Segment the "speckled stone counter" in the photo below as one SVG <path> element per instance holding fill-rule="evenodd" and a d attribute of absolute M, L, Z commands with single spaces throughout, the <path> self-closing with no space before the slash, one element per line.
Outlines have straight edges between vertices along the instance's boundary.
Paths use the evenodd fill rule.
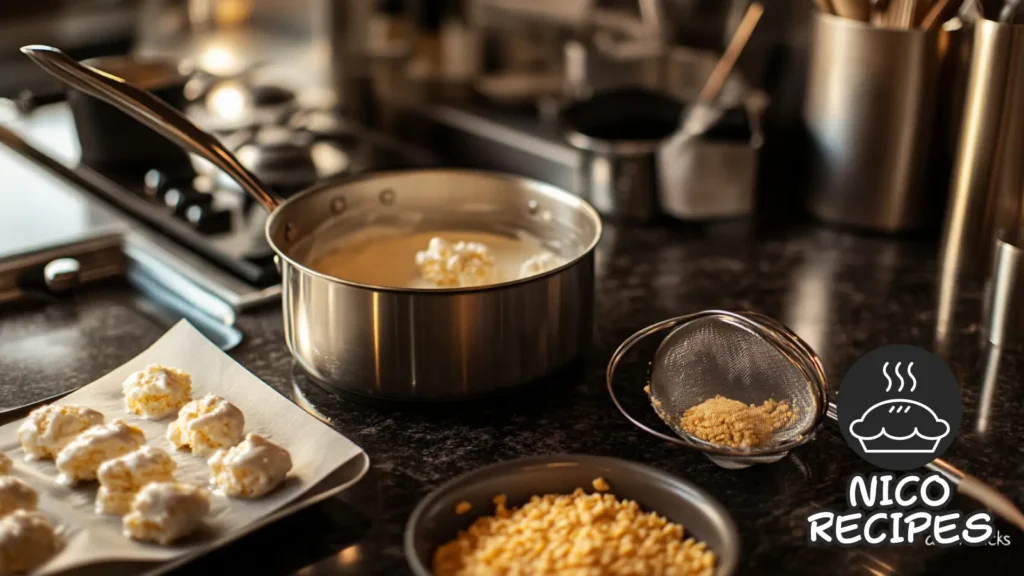
<path fill-rule="evenodd" d="M 935 247 L 931 243 L 859 237 L 812 227 L 778 233 L 741 223 L 709 227 L 669 226 L 638 230 L 609 227 L 599 251 L 595 349 L 578 377 L 498 401 L 428 407 L 376 405 L 333 397 L 297 374 L 283 341 L 279 310 L 272 308 L 249 314 L 238 322 L 246 340 L 231 354 L 276 389 L 329 419 L 335 428 L 362 446 L 370 455 L 373 469 L 366 479 L 342 497 L 317 506 L 214 553 L 180 573 L 211 573 L 218 567 L 233 573 L 406 574 L 401 542 L 405 522 L 414 505 L 434 487 L 462 473 L 493 462 L 534 454 L 589 453 L 632 459 L 658 467 L 695 482 L 719 500 L 732 513 L 743 539 L 741 574 L 853 574 L 1018 573 L 1024 561 L 1024 535 L 999 520 L 997 530 L 1010 536 L 1010 546 L 936 548 L 925 546 L 850 549 L 808 546 L 806 516 L 818 508 L 842 508 L 847 477 L 853 473 L 874 471 L 847 447 L 836 429 L 826 422 L 815 441 L 778 463 L 739 471 L 722 470 L 699 454 L 657 440 L 632 427 L 615 409 L 605 390 L 604 369 L 612 350 L 634 330 L 667 317 L 709 308 L 754 309 L 786 322 L 821 354 L 833 388 L 859 355 L 888 343 L 914 344 L 942 353 L 962 383 L 965 411 L 961 433 L 946 457 L 952 463 L 987 480 L 1024 507 L 1024 397 L 1022 355 L 987 351 L 978 330 L 982 291 L 974 285 L 955 295 L 953 321 L 939 325 Z M 4 311 L 0 325 L 0 400 L 5 404 L 36 398 L 90 381 L 142 350 L 168 327 L 166 321 L 148 317 L 134 302 L 130 287 L 112 284 L 42 308 Z M 648 357 L 630 356 L 619 381 L 627 396 L 641 389 Z M 958 496 L 952 506 L 968 511 L 974 506 Z"/>

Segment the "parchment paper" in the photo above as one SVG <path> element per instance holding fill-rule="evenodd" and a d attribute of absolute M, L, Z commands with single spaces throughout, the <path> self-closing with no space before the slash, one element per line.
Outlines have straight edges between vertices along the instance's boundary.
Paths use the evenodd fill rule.
<path fill-rule="evenodd" d="M 240 408 L 245 416 L 245 433 L 258 432 L 290 451 L 294 466 L 288 479 L 273 492 L 257 500 L 232 499 L 211 492 L 211 510 L 200 530 L 175 545 L 165 546 L 135 542 L 121 535 L 120 517 L 95 515 L 93 508 L 97 483 L 88 481 L 70 489 L 56 482 L 56 468 L 51 460 L 26 462 L 16 432 L 22 420 L 0 427 L 0 448 L 16 462 L 12 474 L 36 488 L 40 494 L 40 509 L 64 530 L 65 548 L 36 573 L 48 574 L 78 566 L 116 560 L 169 560 L 193 552 L 199 548 L 226 542 L 249 524 L 295 500 L 340 466 L 361 454 L 362 449 L 270 388 L 215 346 L 183 319 L 143 353 L 111 372 L 56 403 L 87 406 L 102 412 L 108 422 L 119 417 L 145 431 L 147 445 L 162 448 L 173 456 L 178 465 L 176 480 L 207 486 L 210 475 L 205 460 L 186 451 L 176 451 L 166 438 L 166 429 L 175 416 L 152 422 L 125 412 L 121 384 L 132 373 L 154 363 L 183 369 L 192 375 L 193 399 L 209 393 L 220 395 Z"/>

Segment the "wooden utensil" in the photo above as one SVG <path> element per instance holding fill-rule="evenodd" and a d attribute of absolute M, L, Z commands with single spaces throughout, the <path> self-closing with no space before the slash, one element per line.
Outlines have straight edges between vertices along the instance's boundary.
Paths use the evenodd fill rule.
<path fill-rule="evenodd" d="M 831 0 L 813 0 L 816 5 L 821 12 L 826 14 L 835 15 L 836 13 L 830 1 Z"/>
<path fill-rule="evenodd" d="M 1004 23 L 1014 23 L 1022 0 L 1006 0 L 999 14 L 999 22 Z"/>
<path fill-rule="evenodd" d="M 902 12 L 904 4 L 906 0 L 890 0 L 884 3 L 884 11 L 877 24 L 875 25 L 886 28 L 899 28 L 899 16 Z"/>
<path fill-rule="evenodd" d="M 831 0 L 836 14 L 842 17 L 867 23 L 870 19 L 871 10 L 868 0 Z"/>
<path fill-rule="evenodd" d="M 921 29 L 930 30 L 942 23 L 947 18 L 942 18 L 943 14 L 952 6 L 952 0 L 938 0 L 927 13 L 921 24 Z"/>
<path fill-rule="evenodd" d="M 918 9 L 918 0 L 903 0 L 899 15 L 899 27 L 905 30 L 910 30 L 913 26 L 913 15 Z"/>
<path fill-rule="evenodd" d="M 709 76 L 698 97 L 698 103 L 710 103 L 714 101 L 723 87 L 755 29 L 764 11 L 763 5 L 755 1 L 749 7 L 732 38 L 725 52 Z"/>
<path fill-rule="evenodd" d="M 661 154 L 670 158 L 678 158 L 685 144 L 708 129 L 720 117 L 721 111 L 714 107 L 714 103 L 758 24 L 765 7 L 757 1 L 748 6 L 747 11 L 732 37 L 724 53 L 709 76 L 692 107 L 684 112 L 680 120 L 680 129 L 666 140 L 661 149 Z M 674 169 L 679 164 L 673 164 Z"/>
<path fill-rule="evenodd" d="M 887 17 L 887 10 L 889 6 L 889 0 L 871 0 L 871 9 L 870 22 L 873 26 L 882 27 L 886 25 Z"/>

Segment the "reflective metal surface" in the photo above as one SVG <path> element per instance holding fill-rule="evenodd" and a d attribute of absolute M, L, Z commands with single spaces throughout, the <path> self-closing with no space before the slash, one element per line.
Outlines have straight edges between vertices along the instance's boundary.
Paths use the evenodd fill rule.
<path fill-rule="evenodd" d="M 929 172 L 940 168 L 929 164 L 938 131 L 936 127 L 940 114 L 938 84 L 952 33 L 881 29 L 840 17 L 818 14 L 815 19 L 806 97 L 803 114 L 811 146 L 811 162 L 809 210 L 822 220 L 888 231 L 919 228 L 938 218 L 937 207 L 941 205 L 942 192 L 929 188 Z"/>
<path fill-rule="evenodd" d="M 997 346 L 1010 347 L 1018 347 L 1024 344 L 1024 308 L 1022 302 L 1024 295 L 1024 283 L 1021 276 L 1024 272 L 1024 263 L 1022 263 L 1022 246 L 1024 246 L 1024 230 L 1019 229 L 1003 230 L 997 238 L 994 269 L 992 275 L 987 282 L 984 315 L 984 328 L 989 342 Z"/>
<path fill-rule="evenodd" d="M 1024 146 L 1024 27 L 979 20 L 975 26 L 974 50 L 962 127 L 943 238 L 942 267 L 968 273 L 977 278 L 986 278 L 991 269 L 997 231 L 1023 225 L 1021 211 L 1024 206 L 1024 164 L 1019 153 Z"/>
<path fill-rule="evenodd" d="M 648 222 L 659 215 L 657 178 L 658 174 L 657 153 L 660 141 L 656 140 L 640 141 L 598 141 L 578 132 L 570 132 L 567 140 L 582 151 L 582 160 L 579 175 L 579 192 L 591 202 L 603 215 L 635 222 Z"/>

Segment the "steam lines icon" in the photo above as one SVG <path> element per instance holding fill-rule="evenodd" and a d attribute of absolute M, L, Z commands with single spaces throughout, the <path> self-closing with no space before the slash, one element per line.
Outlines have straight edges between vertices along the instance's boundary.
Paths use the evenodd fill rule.
<path fill-rule="evenodd" d="M 913 375 L 912 370 L 914 362 L 910 362 L 907 367 L 906 371 L 912 382 L 910 390 L 912 392 L 916 390 L 917 384 L 916 377 Z M 899 387 L 897 391 L 901 393 L 904 389 L 905 382 L 902 376 L 899 372 L 899 368 L 902 363 L 897 361 L 894 371 L 900 383 Z M 882 369 L 883 375 L 886 379 L 888 383 L 885 391 L 890 393 L 893 383 L 891 378 L 886 371 L 889 364 L 889 362 L 885 362 Z"/>

